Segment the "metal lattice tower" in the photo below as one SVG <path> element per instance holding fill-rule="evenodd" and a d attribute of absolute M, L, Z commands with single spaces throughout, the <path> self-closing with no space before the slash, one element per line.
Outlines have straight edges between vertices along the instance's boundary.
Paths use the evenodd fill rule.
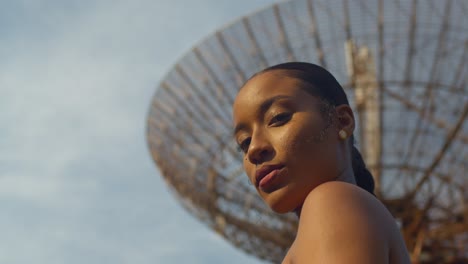
<path fill-rule="evenodd" d="M 242 158 L 232 138 L 231 105 L 238 90 L 252 74 L 268 66 L 288 61 L 306 61 L 321 65 L 328 69 L 344 87 L 357 118 L 357 128 L 355 135 L 364 158 L 376 181 L 376 193 L 399 222 L 411 256 L 415 263 L 455 263 L 468 259 L 468 178 L 466 170 L 468 158 L 468 91 L 466 86 L 468 34 L 468 2 L 464 0 L 406 0 L 293 0 L 276 4 L 242 18 L 216 32 L 197 45 L 174 66 L 160 84 L 154 96 L 148 116 L 147 138 L 151 154 L 166 181 L 185 208 L 237 247 L 260 258 L 274 262 L 280 262 L 295 237 L 297 222 L 294 215 L 277 215 L 270 211 L 250 184 L 242 168 Z"/>

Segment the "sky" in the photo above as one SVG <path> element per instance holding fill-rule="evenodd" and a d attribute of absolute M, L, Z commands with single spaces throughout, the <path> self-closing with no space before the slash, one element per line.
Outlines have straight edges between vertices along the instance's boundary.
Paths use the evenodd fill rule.
<path fill-rule="evenodd" d="M 65 1 L 61 0 L 0 0 L 0 263 L 94 264 L 119 263 L 263 263 L 235 248 L 188 213 L 179 205 L 162 178 L 148 151 L 145 135 L 147 111 L 158 84 L 175 63 L 195 45 L 219 28 L 241 16 L 272 4 L 274 0 L 201 0 L 193 1 L 171 0 L 100 0 Z"/>

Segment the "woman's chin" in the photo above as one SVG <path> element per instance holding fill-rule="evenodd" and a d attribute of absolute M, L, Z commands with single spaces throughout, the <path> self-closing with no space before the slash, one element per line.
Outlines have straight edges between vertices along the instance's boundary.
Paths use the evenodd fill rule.
<path fill-rule="evenodd" d="M 293 211 L 294 210 L 284 207 L 276 207 L 270 206 L 270 207 L 275 213 L 280 214 L 285 214 Z"/>
<path fill-rule="evenodd" d="M 274 213 L 283 214 L 288 213 L 294 211 L 294 209 L 297 208 L 289 203 L 284 198 L 282 199 L 273 199 L 276 198 L 280 198 L 278 197 L 268 197 L 266 201 L 265 201 L 272 211 L 276 212 Z"/>
<path fill-rule="evenodd" d="M 295 196 L 292 196 L 288 188 L 280 188 L 270 193 L 258 192 L 264 201 L 272 211 L 279 214 L 283 214 L 293 212 L 297 207 Z"/>
<path fill-rule="evenodd" d="M 307 195 L 300 195 L 305 192 L 300 188 L 295 187 L 295 185 L 287 184 L 272 192 L 268 193 L 262 192 L 258 192 L 264 201 L 275 213 L 282 214 L 293 212 L 301 205 L 301 198 Z"/>

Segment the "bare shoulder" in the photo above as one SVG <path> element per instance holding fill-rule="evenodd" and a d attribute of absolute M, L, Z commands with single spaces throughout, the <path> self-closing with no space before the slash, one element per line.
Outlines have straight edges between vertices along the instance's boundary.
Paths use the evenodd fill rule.
<path fill-rule="evenodd" d="M 357 186 L 342 182 L 327 182 L 317 187 L 309 194 L 304 202 L 301 212 L 298 233 L 296 239 L 296 245 L 297 255 L 307 263 L 313 263 L 312 259 L 318 263 L 388 263 L 389 259 L 390 245 L 393 233 L 398 232 L 393 218 L 382 203 L 372 195 Z"/>
<path fill-rule="evenodd" d="M 328 213 L 340 215 L 344 213 L 349 213 L 349 216 L 363 216 L 361 217 L 370 216 L 374 217 L 383 213 L 382 217 L 387 217 L 393 220 L 392 216 L 381 202 L 374 196 L 363 189 L 355 185 L 343 182 L 335 181 L 324 183 L 316 187 L 305 199 L 301 213 L 301 216 L 305 216 L 315 210 L 319 210 L 323 213 Z M 346 210 L 344 211 L 338 211 L 337 209 Z"/>

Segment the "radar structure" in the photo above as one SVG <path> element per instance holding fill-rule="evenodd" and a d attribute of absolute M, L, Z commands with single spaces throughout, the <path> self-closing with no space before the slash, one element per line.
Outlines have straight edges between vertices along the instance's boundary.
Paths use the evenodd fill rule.
<path fill-rule="evenodd" d="M 357 129 L 354 134 L 359 148 L 375 179 L 377 196 L 389 209 L 399 224 L 413 263 L 461 263 L 468 260 L 468 176 L 466 170 L 468 158 L 468 94 L 466 85 L 468 33 L 468 2 L 463 0 L 392 1 L 374 0 L 291 0 L 278 3 L 241 18 L 207 37 L 176 63 L 161 82 L 155 93 L 147 118 L 147 140 L 150 152 L 163 177 L 181 203 L 187 210 L 238 248 L 261 259 L 277 263 L 281 262 L 295 236 L 298 221 L 293 214 L 278 215 L 272 212 L 259 197 L 243 171 L 242 157 L 232 137 L 232 103 L 239 89 L 252 74 L 268 66 L 289 61 L 305 61 L 323 66 L 333 74 L 344 88 L 357 119 Z"/>

